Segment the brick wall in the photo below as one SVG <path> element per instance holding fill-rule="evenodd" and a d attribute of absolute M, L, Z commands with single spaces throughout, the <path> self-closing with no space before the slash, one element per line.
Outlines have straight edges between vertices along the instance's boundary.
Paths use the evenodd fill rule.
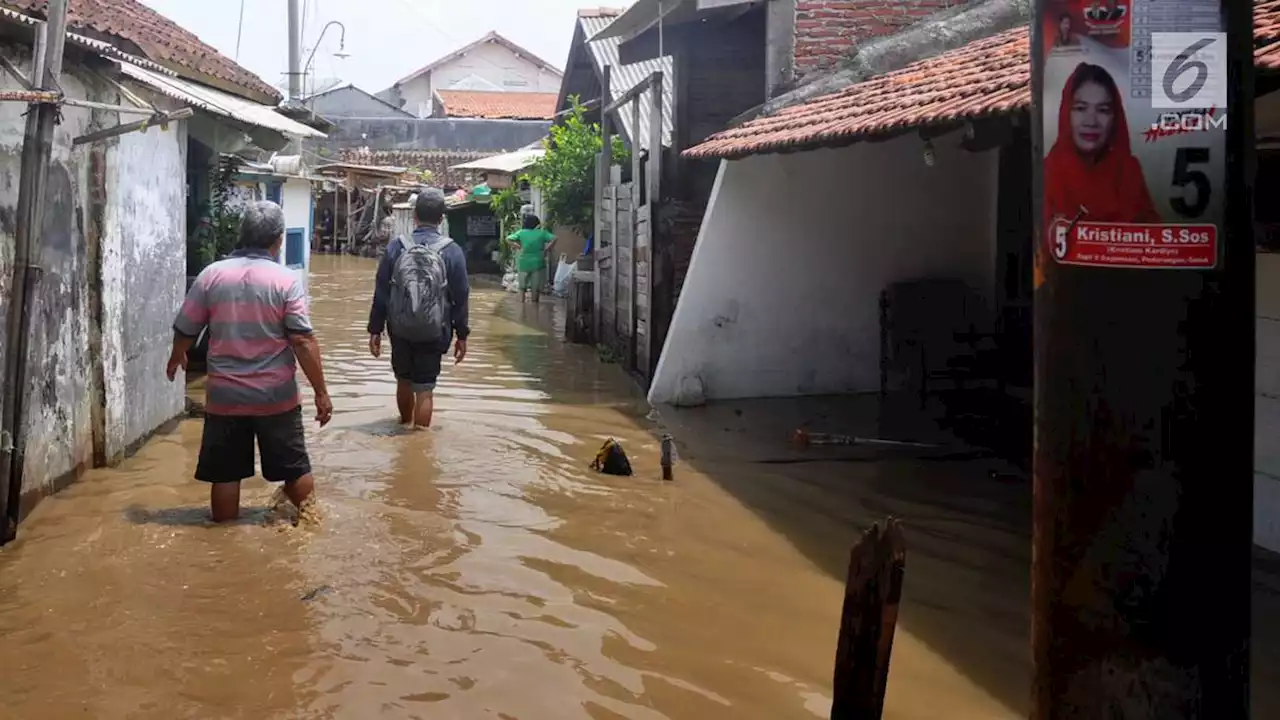
<path fill-rule="evenodd" d="M 798 78 L 814 71 L 831 67 L 852 51 L 856 43 L 896 32 L 938 11 L 961 4 L 965 0 L 796 0 L 795 41 L 795 73 Z"/>

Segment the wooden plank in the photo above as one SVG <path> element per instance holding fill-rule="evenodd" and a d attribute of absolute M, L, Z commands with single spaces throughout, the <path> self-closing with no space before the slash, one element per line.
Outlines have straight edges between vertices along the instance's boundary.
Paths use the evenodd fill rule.
<path fill-rule="evenodd" d="M 898 521 L 889 517 L 882 532 L 879 524 L 873 525 L 854 546 L 851 552 L 837 648 L 833 686 L 832 720 L 879 720 L 882 716 L 892 645 L 905 571 L 905 541 Z"/>
<path fill-rule="evenodd" d="M 605 113 L 612 113 L 618 111 L 632 101 L 636 101 L 637 107 L 641 95 L 650 88 L 655 86 L 658 90 L 655 94 L 661 95 L 662 81 L 662 74 L 660 70 L 655 72 L 630 89 L 625 92 L 605 108 Z M 633 134 L 638 133 L 638 123 L 633 128 Z"/>

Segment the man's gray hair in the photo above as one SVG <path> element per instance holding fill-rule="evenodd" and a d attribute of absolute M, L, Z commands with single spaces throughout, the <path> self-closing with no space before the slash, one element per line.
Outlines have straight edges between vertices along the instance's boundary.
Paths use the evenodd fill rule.
<path fill-rule="evenodd" d="M 444 193 L 440 189 L 430 188 L 419 193 L 416 200 L 414 215 L 419 223 L 438 225 L 443 220 L 447 204 Z"/>
<path fill-rule="evenodd" d="M 256 201 L 245 206 L 240 225 L 239 240 L 241 248 L 264 250 L 269 249 L 278 242 L 285 232 L 285 221 L 282 209 L 278 204 L 270 201 Z"/>

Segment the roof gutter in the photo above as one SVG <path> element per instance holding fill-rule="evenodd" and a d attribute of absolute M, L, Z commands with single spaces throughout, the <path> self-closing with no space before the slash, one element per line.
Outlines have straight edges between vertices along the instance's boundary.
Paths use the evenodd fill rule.
<path fill-rule="evenodd" d="M 1021 25 L 1030 25 L 1032 18 L 1032 4 L 1030 0 L 983 0 L 939 12 L 897 33 L 861 44 L 833 70 L 818 76 L 795 89 L 747 111 L 731 120 L 727 127 L 737 127 L 753 119 L 772 116 L 785 109 L 840 90 L 873 77 L 943 53 Z"/>

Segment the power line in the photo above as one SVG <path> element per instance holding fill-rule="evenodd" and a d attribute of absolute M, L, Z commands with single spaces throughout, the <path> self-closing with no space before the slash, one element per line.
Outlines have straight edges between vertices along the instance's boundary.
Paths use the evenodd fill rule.
<path fill-rule="evenodd" d="M 235 54 L 235 61 L 238 62 L 239 58 L 243 28 L 245 4 L 245 0 L 241 0 L 238 25 L 237 38 Z"/>

